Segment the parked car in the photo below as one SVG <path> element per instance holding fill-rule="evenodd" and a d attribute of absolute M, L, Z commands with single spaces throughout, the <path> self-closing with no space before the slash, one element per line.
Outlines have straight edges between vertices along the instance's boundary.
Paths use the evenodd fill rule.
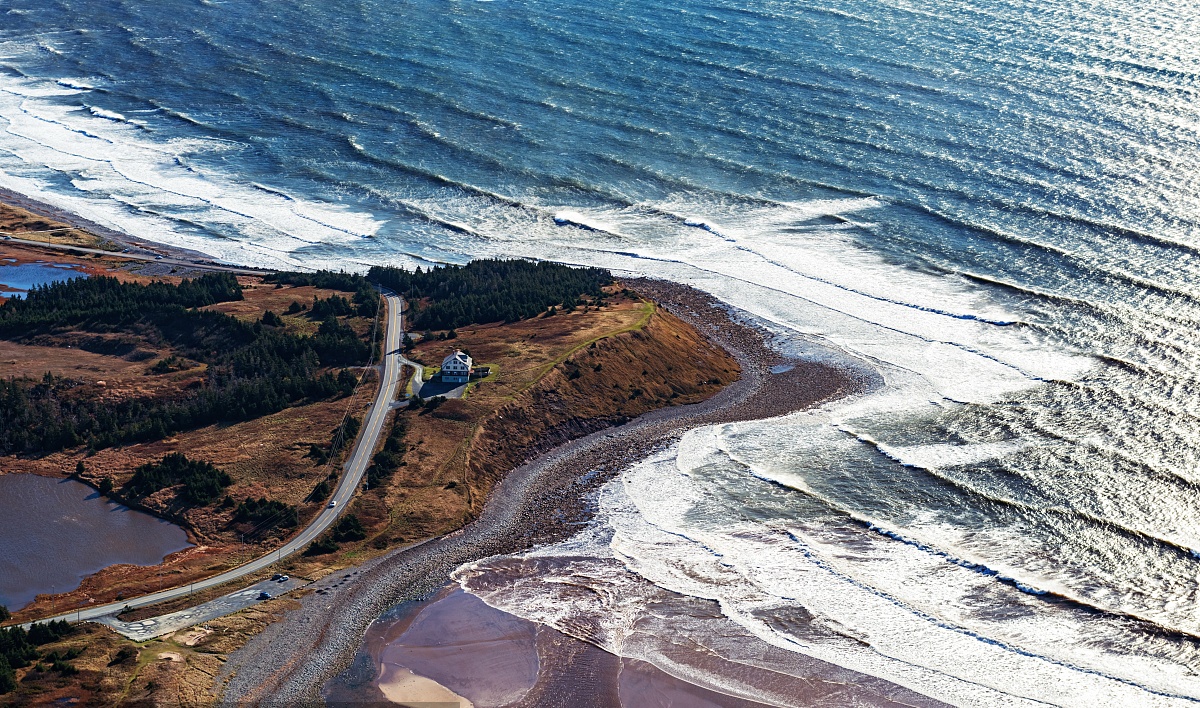
<path fill-rule="evenodd" d="M 263 591 L 259 593 L 258 598 L 260 600 L 265 600 L 272 599 L 272 595 L 269 592 Z"/>
<path fill-rule="evenodd" d="M 286 582 L 290 579 L 288 575 L 281 575 L 279 579 L 279 582 Z"/>

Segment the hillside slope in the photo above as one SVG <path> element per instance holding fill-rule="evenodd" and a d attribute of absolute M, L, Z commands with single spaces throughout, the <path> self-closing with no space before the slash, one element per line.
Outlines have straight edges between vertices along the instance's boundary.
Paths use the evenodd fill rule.
<path fill-rule="evenodd" d="M 487 418 L 478 429 L 469 454 L 467 482 L 475 499 L 483 499 L 490 488 L 508 471 L 525 461 L 562 443 L 662 407 L 700 402 L 738 378 L 739 366 L 730 355 L 710 343 L 693 328 L 667 312 L 656 308 L 644 327 L 598 340 L 575 353 L 519 396 Z"/>

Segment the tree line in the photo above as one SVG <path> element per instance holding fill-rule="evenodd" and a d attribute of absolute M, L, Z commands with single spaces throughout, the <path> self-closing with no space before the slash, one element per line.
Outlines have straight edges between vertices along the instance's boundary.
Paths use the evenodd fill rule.
<path fill-rule="evenodd" d="M 273 413 L 292 405 L 349 393 L 358 379 L 346 370 L 335 376 L 323 368 L 365 364 L 372 349 L 354 330 L 331 315 L 325 318 L 314 336 L 299 336 L 260 323 L 248 323 L 226 314 L 196 308 L 243 298 L 241 288 L 232 274 L 210 274 L 180 283 L 125 283 L 110 277 L 77 279 L 35 287 L 24 298 L 5 301 L 0 307 L 0 338 L 19 341 L 41 335 L 76 331 L 134 334 L 156 344 L 169 344 L 179 355 L 208 366 L 203 384 L 170 399 L 142 397 L 113 402 L 99 401 L 74 391 L 81 382 L 48 375 L 39 380 L 23 379 L 0 380 L 0 454 L 41 454 L 85 444 L 94 449 L 159 439 L 176 432 L 221 422 L 238 422 Z"/>
<path fill-rule="evenodd" d="M 18 626 L 0 629 L 0 694 L 8 693 L 16 689 L 15 670 L 23 668 L 43 659 L 49 660 L 52 669 L 64 674 L 76 673 L 76 669 L 65 661 L 78 655 L 78 650 L 73 655 L 61 656 L 55 653 L 42 656 L 38 648 L 42 645 L 56 641 L 72 633 L 74 629 L 67 621 L 59 620 L 46 623 L 34 623 L 28 631 Z"/>
<path fill-rule="evenodd" d="M 613 283 L 613 274 L 602 268 L 573 267 L 555 263 L 520 260 L 480 259 L 463 266 L 453 265 L 411 271 L 394 267 L 372 266 L 367 278 L 399 293 L 409 300 L 414 310 L 410 317 L 410 326 L 414 329 L 446 330 L 468 325 L 500 321 L 510 322 L 537 316 L 552 306 L 575 301 L 581 296 L 602 297 L 602 288 Z"/>
<path fill-rule="evenodd" d="M 311 316 L 315 319 L 322 319 L 328 311 L 320 308 L 334 307 L 339 309 L 352 301 L 359 316 L 374 316 L 379 295 L 369 279 L 361 275 L 325 270 L 320 270 L 310 273 L 288 272 L 277 273 L 264 277 L 265 282 L 273 282 L 281 285 L 306 286 L 353 293 L 350 301 L 338 296 L 314 302 Z M 300 311 L 299 307 L 288 314 L 294 314 Z M 349 314 L 337 310 L 336 314 Z"/>

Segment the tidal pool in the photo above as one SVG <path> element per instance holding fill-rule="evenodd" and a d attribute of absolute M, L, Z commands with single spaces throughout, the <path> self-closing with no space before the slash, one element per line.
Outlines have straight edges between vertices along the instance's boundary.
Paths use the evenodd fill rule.
<path fill-rule="evenodd" d="M 16 610 L 32 601 L 38 594 L 66 592 L 76 588 L 86 576 L 114 564 L 155 565 L 169 554 L 190 546 L 183 528 L 152 516 L 103 499 L 94 489 L 77 481 L 50 478 L 27 474 L 0 475 L 0 605 Z"/>

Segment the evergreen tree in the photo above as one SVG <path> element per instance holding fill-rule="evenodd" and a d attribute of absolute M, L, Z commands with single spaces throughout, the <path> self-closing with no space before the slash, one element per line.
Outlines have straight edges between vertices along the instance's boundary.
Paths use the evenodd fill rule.
<path fill-rule="evenodd" d="M 268 414 L 308 400 L 320 400 L 347 392 L 347 378 L 339 380 L 321 368 L 365 364 L 371 349 L 353 329 L 332 318 L 327 319 L 314 337 L 299 336 L 259 323 L 248 323 L 222 313 L 195 308 L 243 298 L 241 288 L 231 274 L 213 274 L 180 283 L 124 283 L 108 276 L 73 280 L 36 287 L 25 297 L 0 303 L 0 338 L 20 341 L 70 331 L 131 334 L 169 345 L 186 358 L 208 365 L 203 385 L 170 400 L 148 397 L 110 401 L 68 393 L 80 383 L 46 374 L 40 380 L 20 379 L 0 380 L 0 454 L 41 454 L 85 444 L 94 449 L 158 439 L 176 432 L 221 422 L 235 422 Z M 173 355 L 162 361 L 161 374 L 175 369 L 180 359 Z"/>
<path fill-rule="evenodd" d="M 450 330 L 470 324 L 524 319 L 541 314 L 554 305 L 569 303 L 577 305 L 581 296 L 601 297 L 605 286 L 614 282 L 611 273 L 599 268 L 578 268 L 547 262 L 487 259 L 474 261 L 464 266 L 448 266 L 410 271 L 391 267 L 372 267 L 368 275 L 369 279 L 404 295 L 413 307 L 408 316 L 412 327 L 430 330 Z"/>

